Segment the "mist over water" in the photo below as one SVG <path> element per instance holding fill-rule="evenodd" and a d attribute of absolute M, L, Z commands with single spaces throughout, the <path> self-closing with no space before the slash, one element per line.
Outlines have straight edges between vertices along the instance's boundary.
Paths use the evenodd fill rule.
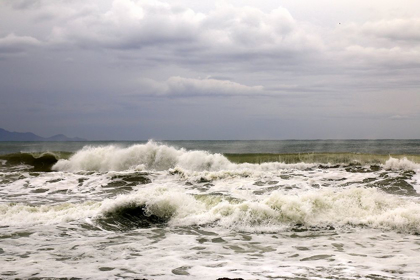
<path fill-rule="evenodd" d="M 289 141 L 213 141 L 133 142 L 37 143 L 0 143 L 0 237 L 2 241 L 0 246 L 1 278 L 52 277 L 178 279 L 215 279 L 222 277 L 253 279 L 287 278 L 338 279 L 413 279 L 420 277 L 418 260 L 420 225 L 420 142 L 416 140 L 389 140 Z"/>

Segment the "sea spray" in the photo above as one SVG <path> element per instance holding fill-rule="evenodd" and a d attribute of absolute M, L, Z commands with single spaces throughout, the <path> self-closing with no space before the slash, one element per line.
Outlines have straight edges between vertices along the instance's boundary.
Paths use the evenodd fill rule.
<path fill-rule="evenodd" d="M 385 169 L 394 170 L 419 170 L 420 168 L 420 164 L 412 162 L 405 157 L 401 159 L 394 158 L 390 157 L 385 163 L 383 166 Z"/>

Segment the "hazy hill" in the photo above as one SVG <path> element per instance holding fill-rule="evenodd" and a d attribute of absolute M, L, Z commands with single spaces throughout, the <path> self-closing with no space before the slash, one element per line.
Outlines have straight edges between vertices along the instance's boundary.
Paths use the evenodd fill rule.
<path fill-rule="evenodd" d="M 11 132 L 4 129 L 0 128 L 0 141 L 86 141 L 86 139 L 78 138 L 79 137 L 71 138 L 66 136 L 62 134 L 60 134 L 45 138 L 46 137 L 42 137 L 30 132 L 20 133 L 22 132 Z"/>

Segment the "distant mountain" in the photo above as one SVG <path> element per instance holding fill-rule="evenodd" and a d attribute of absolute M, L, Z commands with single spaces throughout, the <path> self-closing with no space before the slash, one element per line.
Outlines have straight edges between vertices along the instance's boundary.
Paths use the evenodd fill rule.
<path fill-rule="evenodd" d="M 46 137 L 42 137 L 30 132 L 23 133 L 17 132 L 11 132 L 0 128 L 0 141 L 87 141 L 86 139 L 78 138 L 79 137 L 71 138 L 66 136 L 62 134 L 60 134 L 45 138 Z"/>

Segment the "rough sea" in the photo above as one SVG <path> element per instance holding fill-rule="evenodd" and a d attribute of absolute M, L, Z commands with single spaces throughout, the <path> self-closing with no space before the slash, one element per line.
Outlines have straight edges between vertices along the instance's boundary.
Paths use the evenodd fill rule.
<path fill-rule="evenodd" d="M 0 279 L 42 279 L 46 278 L 115 279 L 215 279 L 224 277 L 250 279 L 420 279 L 420 140 L 319 140 L 307 141 L 289 140 L 285 141 L 186 141 L 100 142 L 0 142 Z"/>

